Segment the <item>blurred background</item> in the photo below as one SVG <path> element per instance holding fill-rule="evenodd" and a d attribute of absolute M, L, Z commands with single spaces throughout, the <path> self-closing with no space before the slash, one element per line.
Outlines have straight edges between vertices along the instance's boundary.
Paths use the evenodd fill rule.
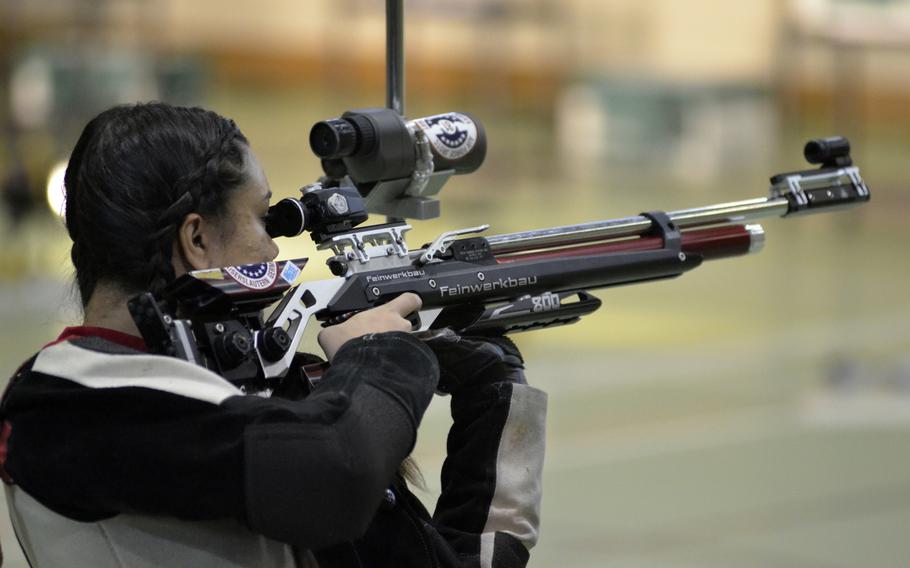
<path fill-rule="evenodd" d="M 445 230 L 490 222 L 494 234 L 765 196 L 770 174 L 804 168 L 801 145 L 810 137 L 845 134 L 874 197 L 858 210 L 764 223 L 768 241 L 760 255 L 707 264 L 679 280 L 602 291 L 603 308 L 577 325 L 519 336 L 531 382 L 549 391 L 550 410 L 541 539 L 531 567 L 906 566 L 910 557 L 910 281 L 905 217 L 910 210 L 910 1 L 889 0 L 406 0 L 407 116 L 416 117 L 453 110 L 472 112 L 486 125 L 490 151 L 480 172 L 451 180 L 442 194 L 442 218 L 413 224 L 412 247 Z M 385 105 L 385 5 L 378 0 L 220 2 L 216 0 L 0 0 L 0 386 L 23 359 L 80 317 L 66 233 L 60 219 L 62 170 L 84 122 L 112 104 L 154 99 L 209 107 L 238 121 L 266 168 L 277 201 L 322 173 L 306 142 L 311 124 L 353 108 Z M 420 497 L 433 504 L 448 423 L 446 399 L 437 399 L 427 416 L 416 453 L 428 483 Z M 307 237 L 281 243 L 282 257 L 313 256 L 312 279 L 329 276 Z M 0 500 L 4 566 L 25 567 Z"/>

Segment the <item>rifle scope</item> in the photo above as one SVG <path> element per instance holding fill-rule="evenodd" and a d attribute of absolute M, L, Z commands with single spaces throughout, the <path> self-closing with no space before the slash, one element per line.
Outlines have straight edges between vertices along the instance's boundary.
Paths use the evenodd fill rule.
<path fill-rule="evenodd" d="M 375 108 L 348 111 L 340 117 L 319 122 L 312 127 L 310 134 L 310 148 L 322 161 L 323 168 L 330 177 L 338 179 L 348 174 L 355 183 L 362 184 L 410 177 L 418 166 L 420 139 L 425 137 L 433 163 L 432 171 L 450 170 L 455 174 L 473 173 L 483 163 L 486 152 L 485 132 L 481 123 L 468 114 L 452 112 L 407 121 L 392 109 Z"/>

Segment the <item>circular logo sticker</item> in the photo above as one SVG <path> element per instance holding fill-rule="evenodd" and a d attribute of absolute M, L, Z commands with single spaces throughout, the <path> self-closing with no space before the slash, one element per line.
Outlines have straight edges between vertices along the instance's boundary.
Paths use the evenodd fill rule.
<path fill-rule="evenodd" d="M 275 281 L 277 276 L 277 268 L 274 262 L 269 263 L 253 264 L 224 268 L 224 271 L 236 281 L 243 286 L 250 289 L 259 290 L 265 289 L 272 285 Z"/>
<path fill-rule="evenodd" d="M 449 160 L 457 160 L 468 154 L 473 148 L 477 140 L 477 127 L 469 117 L 458 113 L 450 113 L 423 118 L 417 121 L 418 125 L 424 130 L 430 143 L 438 154 Z"/>

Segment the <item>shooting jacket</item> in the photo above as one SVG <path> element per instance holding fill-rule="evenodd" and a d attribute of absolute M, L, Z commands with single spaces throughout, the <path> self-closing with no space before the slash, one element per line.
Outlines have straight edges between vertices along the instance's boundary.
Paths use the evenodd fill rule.
<path fill-rule="evenodd" d="M 505 382 L 482 385 L 452 397 L 453 424 L 442 474 L 442 493 L 431 517 L 395 472 L 414 446 L 417 428 L 434 390 L 439 370 L 434 354 L 422 343 L 403 333 L 376 334 L 346 343 L 314 392 L 301 400 L 248 396 L 218 375 L 179 359 L 147 354 L 135 338 L 107 330 L 74 327 L 23 365 L 12 379 L 0 406 L 0 468 L 13 525 L 22 548 L 32 567 L 317 567 L 421 566 L 510 568 L 524 566 L 537 539 L 546 396 L 532 387 Z"/>

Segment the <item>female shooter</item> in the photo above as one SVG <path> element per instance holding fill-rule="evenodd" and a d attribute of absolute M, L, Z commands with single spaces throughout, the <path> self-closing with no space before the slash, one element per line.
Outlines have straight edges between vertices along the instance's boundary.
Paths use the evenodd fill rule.
<path fill-rule="evenodd" d="M 66 176 L 66 225 L 73 242 L 71 255 L 84 308 L 84 325 L 68 329 L 19 368 L 0 404 L 0 469 L 16 534 L 31 566 L 149 567 L 154 566 L 234 567 L 335 566 L 523 566 L 537 537 L 545 394 L 524 384 L 520 355 L 510 342 L 471 340 L 444 333 L 422 342 L 411 335 L 407 315 L 420 308 L 420 299 L 409 293 L 321 332 L 319 342 L 333 366 L 306 399 L 247 396 L 220 376 L 182 360 L 147 353 L 125 303 L 140 291 L 159 291 L 188 270 L 271 261 L 278 253 L 263 224 L 271 194 L 261 167 L 234 123 L 212 112 L 155 103 L 112 108 L 89 122 L 73 150 Z M 435 390 L 451 394 L 454 420 L 442 475 L 442 494 L 432 517 L 409 491 L 398 469 L 413 447 L 418 424 Z"/>

